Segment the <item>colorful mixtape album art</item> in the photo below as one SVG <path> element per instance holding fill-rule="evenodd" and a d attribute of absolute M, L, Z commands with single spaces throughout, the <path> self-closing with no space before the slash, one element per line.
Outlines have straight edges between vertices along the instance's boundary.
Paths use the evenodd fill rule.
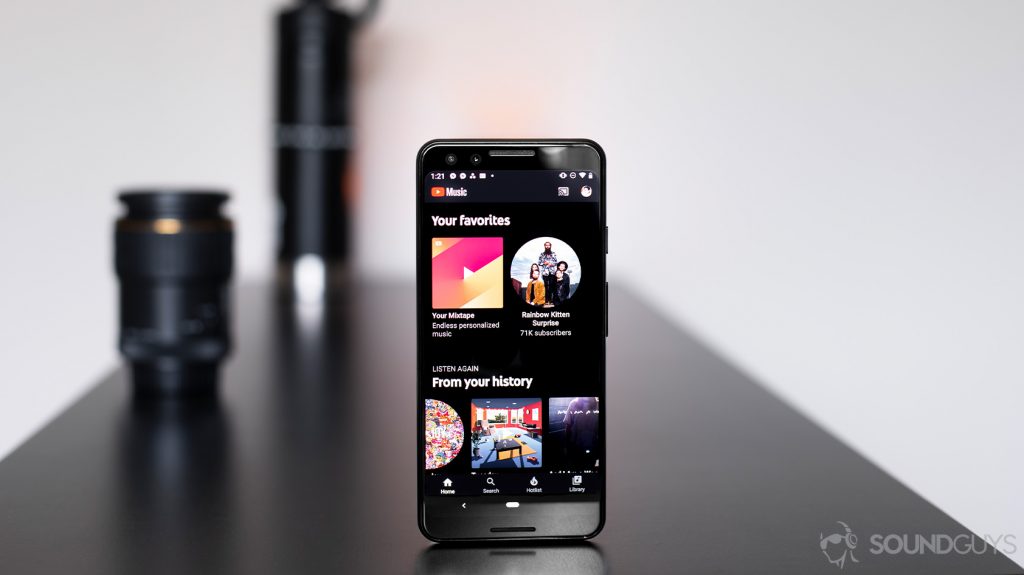
<path fill-rule="evenodd" d="M 470 237 L 466 238 L 432 238 L 432 309 L 458 309 L 501 308 L 503 288 L 503 245 L 501 237 Z"/>
<path fill-rule="evenodd" d="M 451 462 L 458 454 L 464 442 L 464 429 L 462 421 L 455 409 L 446 403 L 438 400 L 427 399 L 425 407 L 425 436 L 426 452 L 425 465 L 427 470 L 440 468 Z"/>

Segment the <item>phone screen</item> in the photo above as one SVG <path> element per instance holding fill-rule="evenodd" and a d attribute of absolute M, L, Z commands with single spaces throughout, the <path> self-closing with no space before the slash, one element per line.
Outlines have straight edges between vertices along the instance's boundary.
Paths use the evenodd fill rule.
<path fill-rule="evenodd" d="M 558 161 L 513 162 L 481 161 L 481 168 L 421 169 L 418 251 L 420 468 L 422 497 L 461 501 L 481 497 L 509 503 L 599 499 L 603 484 L 604 457 L 606 297 L 605 266 L 606 242 L 601 164 L 583 160 L 571 166 L 571 154 Z"/>

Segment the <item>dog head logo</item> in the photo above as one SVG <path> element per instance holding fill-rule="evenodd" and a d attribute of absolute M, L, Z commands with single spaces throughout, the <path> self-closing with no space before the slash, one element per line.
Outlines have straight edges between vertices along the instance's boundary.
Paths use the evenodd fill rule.
<path fill-rule="evenodd" d="M 820 549 L 830 563 L 839 566 L 841 570 L 844 568 L 847 557 L 855 563 L 859 562 L 854 556 L 853 552 L 857 545 L 857 538 L 848 525 L 840 520 L 836 522 L 843 527 L 844 531 L 831 534 L 827 536 L 820 534 Z"/>

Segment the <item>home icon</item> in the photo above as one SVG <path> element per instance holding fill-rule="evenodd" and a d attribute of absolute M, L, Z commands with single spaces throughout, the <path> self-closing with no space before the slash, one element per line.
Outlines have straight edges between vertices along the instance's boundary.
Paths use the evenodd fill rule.
<path fill-rule="evenodd" d="M 443 482 L 443 486 L 447 488 L 451 487 L 453 482 L 452 481 L 450 478 L 446 478 Z"/>

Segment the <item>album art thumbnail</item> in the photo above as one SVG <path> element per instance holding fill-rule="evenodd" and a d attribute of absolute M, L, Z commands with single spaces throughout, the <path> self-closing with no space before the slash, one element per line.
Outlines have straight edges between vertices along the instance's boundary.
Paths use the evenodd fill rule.
<path fill-rule="evenodd" d="M 473 447 L 471 466 L 475 469 L 525 468 L 540 468 L 542 464 L 542 439 L 544 432 L 541 398 L 509 398 L 491 399 L 473 399 L 471 407 L 471 440 Z"/>
<path fill-rule="evenodd" d="M 549 452 L 558 452 L 570 467 L 579 469 L 598 467 L 600 463 L 598 457 L 601 438 L 599 432 L 600 403 L 598 397 L 563 397 L 550 399 L 548 409 L 548 428 L 546 436 Z"/>
<path fill-rule="evenodd" d="M 459 453 L 463 444 L 465 431 L 463 423 L 455 409 L 447 403 L 432 399 L 426 399 L 425 406 L 425 446 L 426 452 L 425 463 L 426 469 L 438 469 L 450 463 Z"/>
<path fill-rule="evenodd" d="M 556 307 L 572 298 L 578 288 L 582 272 L 579 259 L 575 251 L 565 242 L 557 238 L 549 237 L 538 237 L 527 242 L 520 247 L 513 257 L 509 272 L 510 278 L 514 292 L 526 303 L 531 306 L 546 308 Z"/>
<path fill-rule="evenodd" d="M 468 237 L 464 238 L 432 238 L 432 309 L 460 309 L 501 308 L 503 304 L 502 292 L 503 244 L 501 237 Z"/>

